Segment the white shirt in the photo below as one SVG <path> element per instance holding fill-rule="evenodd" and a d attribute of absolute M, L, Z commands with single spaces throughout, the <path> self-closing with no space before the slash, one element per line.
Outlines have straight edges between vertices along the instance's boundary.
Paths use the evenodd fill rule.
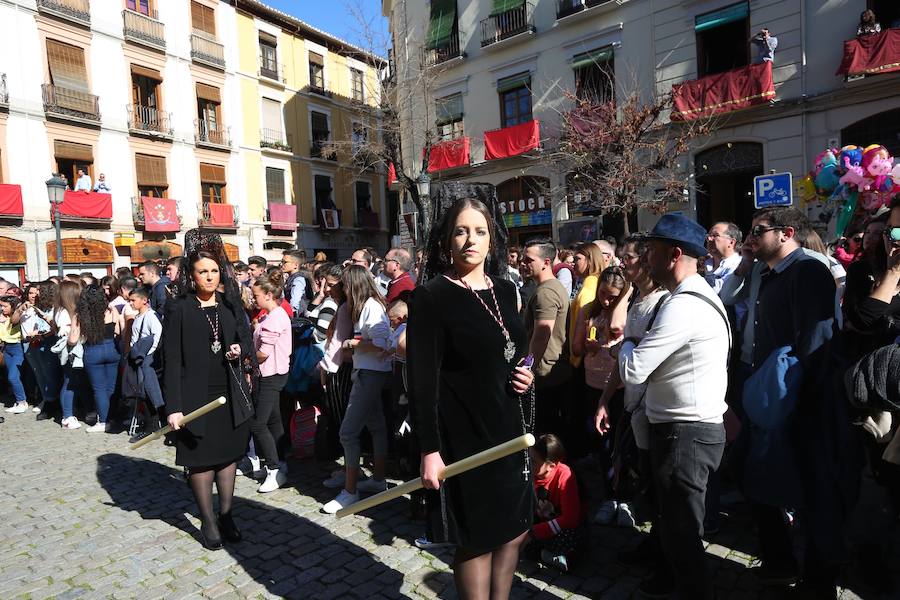
<path fill-rule="evenodd" d="M 729 257 L 722 260 L 717 268 L 713 269 L 713 262 L 710 258 L 706 263 L 706 280 L 716 293 L 720 294 L 724 284 L 730 278 L 741 262 L 742 258 L 740 254 L 735 252 Z"/>
<path fill-rule="evenodd" d="M 624 383 L 634 385 L 648 383 L 645 398 L 646 413 L 650 423 L 685 422 L 721 423 L 726 410 L 727 364 L 729 341 L 722 302 L 701 275 L 692 275 L 683 281 L 661 306 L 653 327 L 637 345 L 628 339 L 624 342 L 619 355 L 619 370 Z M 698 292 L 711 300 L 722 315 L 713 314 L 713 308 L 701 299 L 680 292 Z"/>
<path fill-rule="evenodd" d="M 83 176 L 77 179 L 74 191 L 79 191 L 92 192 L 92 181 L 89 175 L 85 174 Z"/>
<path fill-rule="evenodd" d="M 161 339 L 162 333 L 162 325 L 155 313 L 152 309 L 148 309 L 144 314 L 140 314 L 132 321 L 132 330 L 131 343 L 132 345 L 140 339 L 153 335 L 153 342 L 149 351 L 148 355 L 152 354 L 157 348 Z"/>
<path fill-rule="evenodd" d="M 389 350 L 389 342 L 392 332 L 387 315 L 384 308 L 380 302 L 374 298 L 369 298 L 364 305 L 359 318 L 354 327 L 354 333 L 360 335 L 361 339 L 372 342 L 379 350 L 372 351 L 355 348 L 353 354 L 353 368 L 385 372 L 390 372 L 393 368 L 391 356 L 381 350 Z"/>

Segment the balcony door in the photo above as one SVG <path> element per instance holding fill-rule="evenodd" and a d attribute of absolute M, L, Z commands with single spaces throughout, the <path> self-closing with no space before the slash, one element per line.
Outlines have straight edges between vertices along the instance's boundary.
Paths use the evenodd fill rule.
<path fill-rule="evenodd" d="M 695 20 L 695 29 L 697 53 L 698 77 L 721 73 L 750 64 L 750 53 L 749 8 L 746 1 L 698 16 Z"/>
<path fill-rule="evenodd" d="M 743 232 L 748 230 L 755 210 L 753 194 L 753 178 L 764 173 L 762 145 L 757 143 L 735 142 L 720 145 L 700 153 L 694 159 L 695 170 L 697 215 L 697 222 L 707 228 L 711 227 L 714 223 L 723 221 L 735 223 Z"/>
<path fill-rule="evenodd" d="M 54 155 L 56 163 L 56 171 L 67 177 L 69 189 L 74 189 L 77 178 L 77 171 L 80 169 L 90 176 L 93 183 L 94 180 L 94 164 L 92 147 L 88 145 L 75 143 L 66 141 L 57 140 L 54 144 Z"/>

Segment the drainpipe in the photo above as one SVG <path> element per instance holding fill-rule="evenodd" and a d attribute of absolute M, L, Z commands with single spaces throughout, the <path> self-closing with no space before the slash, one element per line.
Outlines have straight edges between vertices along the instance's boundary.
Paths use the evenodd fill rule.
<path fill-rule="evenodd" d="M 808 172 L 808 133 L 806 104 L 807 96 L 807 60 L 806 56 L 807 48 L 807 23 L 806 0 L 800 0 L 801 56 L 801 128 L 802 150 L 801 154 L 802 166 L 802 175 Z"/>

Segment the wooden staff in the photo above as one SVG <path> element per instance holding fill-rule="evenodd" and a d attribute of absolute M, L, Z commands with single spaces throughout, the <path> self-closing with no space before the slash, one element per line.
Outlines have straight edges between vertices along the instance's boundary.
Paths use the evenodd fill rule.
<path fill-rule="evenodd" d="M 442 481 L 533 446 L 535 442 L 535 437 L 529 433 L 445 466 L 438 477 Z M 336 516 L 340 518 L 363 511 L 424 487 L 421 477 L 404 483 L 369 497 L 337 511 Z"/>
<path fill-rule="evenodd" d="M 222 396 L 214 400 L 182 417 L 179 423 L 179 428 L 202 416 L 226 404 L 226 398 Z M 173 431 L 172 426 L 168 425 L 130 445 L 130 450 L 136 450 L 149 443 L 160 438 Z"/>

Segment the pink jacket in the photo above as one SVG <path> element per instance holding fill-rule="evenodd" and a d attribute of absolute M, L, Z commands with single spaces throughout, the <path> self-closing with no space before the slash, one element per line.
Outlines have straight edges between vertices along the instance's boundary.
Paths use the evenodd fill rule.
<path fill-rule="evenodd" d="M 267 359 L 260 363 L 260 374 L 264 377 L 287 374 L 289 372 L 292 347 L 291 322 L 284 309 L 279 306 L 262 318 L 254 333 L 254 344 L 257 350 L 267 355 Z"/>

